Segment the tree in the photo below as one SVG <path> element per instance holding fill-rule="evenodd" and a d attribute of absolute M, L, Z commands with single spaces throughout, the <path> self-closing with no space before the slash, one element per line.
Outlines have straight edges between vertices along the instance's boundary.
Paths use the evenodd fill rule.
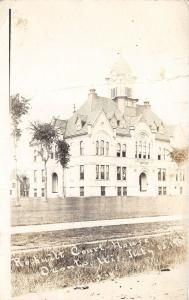
<path fill-rule="evenodd" d="M 63 176 L 62 181 L 63 187 L 62 192 L 63 190 L 63 197 L 65 198 L 64 181 L 64 171 L 67 166 L 70 159 L 70 147 L 68 143 L 63 139 L 58 139 L 56 143 L 56 160 L 61 164 L 62 168 L 62 172 Z"/>
<path fill-rule="evenodd" d="M 178 149 L 180 148 L 174 148 L 172 152 L 170 152 L 170 155 L 173 161 L 174 161 L 178 164 L 176 165 L 179 165 L 185 162 L 188 158 L 188 149 L 186 148 Z"/>
<path fill-rule="evenodd" d="M 36 143 L 38 147 L 39 148 L 38 153 L 41 157 L 42 161 L 44 162 L 45 186 L 45 200 L 47 200 L 47 163 L 50 157 L 50 155 L 52 151 L 52 147 L 57 140 L 58 139 L 58 135 L 57 131 L 55 127 L 52 123 L 45 123 L 36 121 L 32 123 L 31 124 L 32 136 L 31 143 Z"/>
<path fill-rule="evenodd" d="M 30 99 L 27 99 L 22 96 L 18 93 L 17 94 L 10 97 L 10 112 L 12 123 L 12 133 L 14 145 L 14 164 L 16 180 L 16 202 L 18 206 L 19 204 L 20 197 L 19 190 L 19 182 L 17 166 L 17 145 L 19 140 L 21 136 L 21 129 L 19 128 L 19 124 L 20 126 L 22 116 L 27 114 L 30 108 Z"/>

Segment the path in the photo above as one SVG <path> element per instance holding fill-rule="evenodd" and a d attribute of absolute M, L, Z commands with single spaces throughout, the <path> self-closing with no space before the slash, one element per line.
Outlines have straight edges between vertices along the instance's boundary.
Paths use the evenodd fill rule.
<path fill-rule="evenodd" d="M 106 226 L 121 225 L 134 224 L 147 223 L 162 222 L 173 221 L 182 220 L 184 216 L 180 215 L 174 215 L 172 216 L 168 216 L 146 217 L 132 218 L 122 219 L 104 220 L 92 221 L 76 222 L 58 223 L 52 224 L 34 225 L 20 226 L 16 226 L 11 228 L 11 234 L 25 233 L 34 232 L 41 232 L 52 231 L 81 228 L 86 228 L 95 227 Z"/>

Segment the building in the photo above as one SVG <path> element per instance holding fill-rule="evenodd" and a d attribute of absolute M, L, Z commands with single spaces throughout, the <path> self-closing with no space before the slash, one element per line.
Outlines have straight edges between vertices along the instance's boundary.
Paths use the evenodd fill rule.
<path fill-rule="evenodd" d="M 135 83 L 135 78 L 126 62 L 119 56 L 109 76 L 106 80 L 109 91 L 109 97 L 102 97 L 97 95 L 95 89 L 90 89 L 86 102 L 67 120 L 54 119 L 55 124 L 62 129 L 62 133 L 70 146 L 71 156 L 69 166 L 65 171 L 64 178 L 64 184 L 62 179 L 62 167 L 55 162 L 56 149 L 53 149 L 47 168 L 48 176 L 48 197 L 62 197 L 63 183 L 67 197 L 117 196 L 146 196 L 169 195 L 179 195 L 184 193 L 185 170 L 183 166 L 179 166 L 171 159 L 170 154 L 173 148 L 174 138 L 173 127 L 168 126 L 152 111 L 150 103 L 147 101 L 142 104 L 133 96 L 133 92 Z M 37 146 L 32 146 L 33 158 L 33 167 L 30 175 L 30 197 L 44 197 L 44 174 L 43 165 L 37 153 Z"/>

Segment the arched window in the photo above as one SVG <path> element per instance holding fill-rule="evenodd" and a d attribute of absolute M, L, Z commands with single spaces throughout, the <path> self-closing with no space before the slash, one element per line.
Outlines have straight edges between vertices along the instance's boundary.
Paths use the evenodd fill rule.
<path fill-rule="evenodd" d="M 122 157 L 126 157 L 126 144 L 123 144 L 122 147 Z"/>
<path fill-rule="evenodd" d="M 58 177 L 56 173 L 53 173 L 52 176 L 52 193 L 57 193 L 58 191 Z"/>
<path fill-rule="evenodd" d="M 99 141 L 96 141 L 96 155 L 99 155 Z"/>
<path fill-rule="evenodd" d="M 80 141 L 80 154 L 81 156 L 84 155 L 84 145 L 83 141 Z"/>
<path fill-rule="evenodd" d="M 117 157 L 120 157 L 121 155 L 121 144 L 119 142 L 117 145 Z"/>
<path fill-rule="evenodd" d="M 110 155 L 109 154 L 109 142 L 106 142 L 106 156 Z"/>
<path fill-rule="evenodd" d="M 105 141 L 101 140 L 100 145 L 100 154 L 103 155 L 104 155 L 104 142 Z"/>

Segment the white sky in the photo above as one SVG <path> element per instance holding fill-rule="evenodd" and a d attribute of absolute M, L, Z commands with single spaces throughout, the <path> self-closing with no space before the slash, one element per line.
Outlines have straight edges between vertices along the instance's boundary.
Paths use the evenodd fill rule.
<path fill-rule="evenodd" d="M 150 101 L 154 111 L 168 123 L 187 122 L 189 86 L 189 22 L 189 5 L 187 1 L 177 1 L 125 0 L 105 1 L 101 0 L 71 1 L 46 0 L 8 1 L 0 1 L 0 41 L 6 41 L 1 43 L 0 54 L 1 96 L 5 91 L 7 84 L 7 75 L 8 8 L 12 7 L 12 70 L 11 74 L 12 86 L 12 94 L 18 92 L 27 97 L 32 98 L 32 109 L 29 116 L 22 126 L 27 126 L 28 119 L 50 120 L 53 115 L 66 118 L 71 115 L 74 102 L 77 108 L 86 100 L 89 87 L 93 84 L 99 95 L 106 95 L 105 78 L 115 60 L 118 48 L 139 80 L 135 92 L 136 96 L 143 102 L 146 98 Z"/>

